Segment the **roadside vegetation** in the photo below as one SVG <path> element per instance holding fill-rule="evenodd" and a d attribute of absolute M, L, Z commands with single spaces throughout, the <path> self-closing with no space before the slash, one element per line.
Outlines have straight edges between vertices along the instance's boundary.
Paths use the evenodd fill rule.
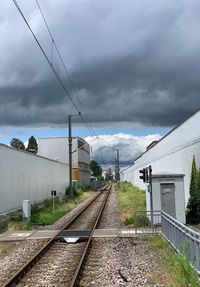
<path fill-rule="evenodd" d="M 138 222 L 137 218 L 135 216 L 135 212 L 138 211 L 145 211 L 146 209 L 146 196 L 144 191 L 139 189 L 140 188 L 135 187 L 130 183 L 126 182 L 122 182 L 121 184 L 120 182 L 118 189 L 117 189 L 119 197 L 119 202 L 121 218 L 126 225 L 133 224 L 137 224 Z M 148 218 L 145 217 L 141 218 L 142 224 L 147 223 L 147 219 Z"/>
<path fill-rule="evenodd" d="M 167 287 L 200 287 L 200 284 L 198 275 L 189 262 L 186 256 L 181 255 L 174 252 L 167 242 L 160 236 L 156 236 L 152 237 L 146 237 L 142 240 L 146 241 L 150 247 L 154 249 L 157 254 L 158 252 L 158 264 L 159 268 L 156 272 L 151 279 L 151 284 L 162 283 Z"/>
<path fill-rule="evenodd" d="M 3 255 L 4 255 L 8 252 L 8 248 L 6 244 L 4 243 L 0 243 L 0 256 Z"/>
<path fill-rule="evenodd" d="M 90 190 L 84 191 L 82 189 L 78 189 L 78 190 L 75 195 L 75 200 L 72 202 L 67 199 L 67 198 L 62 201 L 61 203 L 57 201 L 55 204 L 55 209 L 53 212 L 52 207 L 52 201 L 51 199 L 44 201 L 43 207 L 41 208 L 36 207 L 38 206 L 34 206 L 32 210 L 31 221 L 33 223 L 39 224 L 48 225 L 52 224 L 67 213 L 71 211 L 76 205 L 76 204 L 81 202 L 86 199 L 93 194 L 94 194 L 94 191 Z"/>
<path fill-rule="evenodd" d="M 55 202 L 55 210 L 53 211 L 52 199 L 48 199 L 44 201 L 42 207 L 40 207 L 36 204 L 32 205 L 31 212 L 31 220 L 28 222 L 22 222 L 22 216 L 21 212 L 16 213 L 11 215 L 9 218 L 3 219 L 0 222 L 0 232 L 9 231 L 13 231 L 28 230 L 32 229 L 35 224 L 48 225 L 52 224 L 67 213 L 71 211 L 76 205 L 86 199 L 90 196 L 95 193 L 95 192 L 88 188 L 79 188 L 75 194 L 73 203 L 67 197 L 60 203 L 57 199 Z"/>
<path fill-rule="evenodd" d="M 193 157 L 191 172 L 190 185 L 190 197 L 187 206 L 186 216 L 186 220 L 188 224 L 199 224 L 200 222 L 200 167 L 197 166 L 195 159 L 195 157 Z"/>

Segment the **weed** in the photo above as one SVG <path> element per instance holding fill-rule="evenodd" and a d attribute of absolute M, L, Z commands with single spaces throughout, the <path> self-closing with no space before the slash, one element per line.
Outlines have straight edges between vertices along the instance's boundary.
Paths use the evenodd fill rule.
<path fill-rule="evenodd" d="M 191 265 L 187 258 L 185 256 L 178 254 L 173 254 L 169 259 L 169 269 L 172 280 L 176 285 L 174 286 L 181 287 L 190 287 L 188 286 L 195 287 L 200 287 L 198 275 L 197 273 Z"/>
<path fill-rule="evenodd" d="M 14 213 L 10 215 L 9 220 L 12 221 L 22 221 L 22 213 L 20 212 L 16 212 L 18 213 Z"/>
<path fill-rule="evenodd" d="M 52 209 L 52 201 L 51 199 L 45 200 L 45 201 L 42 208 L 40 208 L 32 210 L 31 217 L 31 222 L 39 224 L 48 225 L 52 224 L 67 213 L 72 210 L 75 206 L 75 202 L 71 202 L 66 196 L 62 202 L 60 202 L 56 201 L 55 208 L 54 212 Z M 76 195 L 75 198 L 76 203 L 77 203 L 84 200 L 94 193 L 95 192 L 90 191 L 88 192 L 84 192 L 80 190 L 78 190 Z"/>
<path fill-rule="evenodd" d="M 150 225 L 150 221 L 146 214 L 142 213 L 135 213 L 134 218 L 133 223 L 135 227 L 141 227 L 148 226 Z"/>
<path fill-rule="evenodd" d="M 8 250 L 7 246 L 3 243 L 0 243 L 0 255 L 6 254 Z"/>
<path fill-rule="evenodd" d="M 2 232 L 6 231 L 7 227 L 7 221 L 5 220 L 1 220 L 0 223 L 0 232 Z"/>
<path fill-rule="evenodd" d="M 146 196 L 144 191 L 139 189 L 139 188 L 133 186 L 131 183 L 123 182 L 124 183 L 120 183 L 118 190 L 119 198 L 120 211 L 122 219 L 126 225 L 130 224 L 134 224 L 136 223 L 135 218 L 135 212 L 139 210 L 141 211 L 146 210 Z M 148 222 L 147 218 L 142 217 L 144 218 L 141 218 L 142 222 L 148 224 Z M 138 223 L 139 225 L 139 220 Z"/>
<path fill-rule="evenodd" d="M 16 221 L 9 221 L 8 223 L 7 230 L 10 231 L 14 231 L 29 230 L 31 227 L 31 223 L 27 223 Z"/>
<path fill-rule="evenodd" d="M 194 268 L 190 264 L 186 256 L 181 255 L 174 252 L 166 241 L 160 236 L 155 236 L 151 237 L 146 237 L 142 239 L 147 241 L 149 245 L 155 249 L 159 253 L 161 260 L 160 265 L 161 269 L 160 271 L 159 278 L 164 278 L 165 286 L 170 287 L 200 287 L 198 275 Z"/>

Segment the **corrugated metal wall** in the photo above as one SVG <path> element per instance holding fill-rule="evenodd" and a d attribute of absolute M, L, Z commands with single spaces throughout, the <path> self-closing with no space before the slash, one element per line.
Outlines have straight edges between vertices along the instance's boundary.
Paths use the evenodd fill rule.
<path fill-rule="evenodd" d="M 29 153 L 14 149 L 4 145 L 0 144 L 0 213 L 2 213 L 19 208 L 21 208 L 23 199 L 30 199 L 32 203 L 41 201 L 50 196 L 50 191 L 55 190 L 64 194 L 66 188 L 69 184 L 69 174 L 68 165 L 60 163 L 38 156 L 33 155 Z"/>

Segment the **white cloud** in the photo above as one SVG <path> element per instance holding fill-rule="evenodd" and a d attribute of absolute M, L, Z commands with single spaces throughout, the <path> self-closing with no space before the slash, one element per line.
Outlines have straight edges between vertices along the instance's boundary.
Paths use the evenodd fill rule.
<path fill-rule="evenodd" d="M 145 151 L 147 146 L 153 141 L 161 138 L 161 134 L 152 134 L 145 136 L 136 136 L 129 134 L 120 133 L 112 135 L 102 135 L 98 136 L 98 139 L 94 137 L 89 136 L 84 139 L 91 145 L 92 153 L 91 152 L 92 157 L 102 164 L 102 163 L 114 165 L 116 158 L 116 153 L 113 149 L 120 148 L 120 162 L 123 164 L 127 164 L 133 162 L 136 157 L 140 154 Z"/>

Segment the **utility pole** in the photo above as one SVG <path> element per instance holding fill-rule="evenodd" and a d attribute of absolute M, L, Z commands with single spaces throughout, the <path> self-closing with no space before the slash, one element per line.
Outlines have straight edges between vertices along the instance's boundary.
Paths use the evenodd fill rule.
<path fill-rule="evenodd" d="M 68 137 L 69 153 L 69 189 L 70 199 L 73 200 L 73 196 L 72 181 L 72 141 L 71 124 L 71 116 L 73 115 L 68 115 Z"/>
<path fill-rule="evenodd" d="M 120 181 L 119 168 L 119 149 L 117 149 L 117 175 L 118 183 Z"/>
<path fill-rule="evenodd" d="M 72 183 L 72 134 L 71 121 L 71 117 L 74 116 L 79 116 L 81 115 L 80 111 L 79 114 L 75 115 L 69 114 L 68 117 L 68 138 L 69 154 L 69 189 L 70 199 L 73 200 L 74 198 Z"/>
<path fill-rule="evenodd" d="M 120 172 L 119 161 L 119 150 L 117 147 L 116 149 L 112 149 L 116 151 L 117 151 L 117 157 L 116 164 L 117 170 L 116 168 L 117 173 L 116 178 L 119 184 L 120 178 L 120 174 L 119 170 Z"/>

